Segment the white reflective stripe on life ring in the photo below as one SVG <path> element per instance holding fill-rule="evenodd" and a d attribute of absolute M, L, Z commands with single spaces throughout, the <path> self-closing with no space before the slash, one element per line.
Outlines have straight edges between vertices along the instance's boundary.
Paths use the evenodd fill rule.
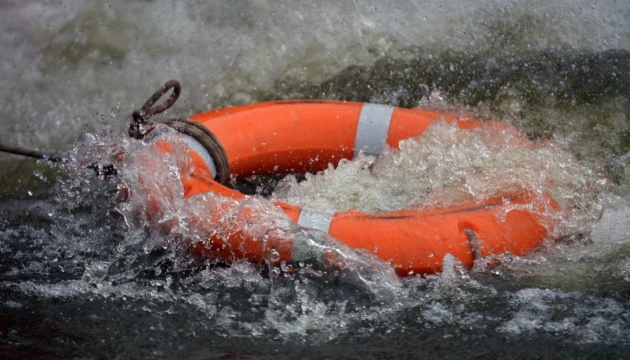
<path fill-rule="evenodd" d="M 362 108 L 358 123 L 358 126 L 355 139 L 354 154 L 355 159 L 362 150 L 365 155 L 381 155 L 384 143 L 386 142 L 392 115 L 395 107 L 377 104 L 365 103 Z"/>
<path fill-rule="evenodd" d="M 217 171 L 215 163 L 212 157 L 202 144 L 192 137 L 181 132 L 181 134 L 184 140 L 187 144 L 191 150 L 198 154 L 203 160 L 205 164 L 206 164 L 212 175 L 213 179 L 215 179 L 217 175 Z"/>
<path fill-rule="evenodd" d="M 318 230 L 328 233 L 330 226 L 334 213 L 334 211 L 326 210 L 319 210 L 307 208 L 302 208 L 298 219 L 297 223 L 301 226 Z"/>

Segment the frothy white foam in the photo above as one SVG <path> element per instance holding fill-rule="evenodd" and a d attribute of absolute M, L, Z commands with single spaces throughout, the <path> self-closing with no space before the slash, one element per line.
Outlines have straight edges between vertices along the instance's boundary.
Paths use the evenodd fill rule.
<path fill-rule="evenodd" d="M 255 101 L 252 89 L 267 90 L 284 81 L 319 82 L 349 66 L 371 64 L 384 55 L 405 59 L 415 49 L 424 54 L 437 54 L 451 51 L 472 53 L 505 51 L 517 53 L 558 48 L 599 51 L 610 49 L 629 49 L 628 7 L 622 2 L 606 1 L 595 4 L 588 1 L 539 1 L 525 5 L 518 1 L 497 1 L 436 3 L 432 1 L 400 1 L 394 7 L 375 0 L 347 3 L 285 0 L 271 3 L 254 1 L 221 3 L 207 2 L 129 1 L 113 3 L 64 1 L 46 4 L 18 3 L 3 6 L 0 16 L 0 47 L 13 50 L 0 53 L 0 66 L 5 77 L 0 86 L 4 99 L 0 119 L 4 134 L 22 145 L 66 150 L 77 129 L 92 131 L 103 126 L 118 128 L 118 111 L 138 107 L 144 99 L 136 94 L 145 94 L 168 78 L 178 78 L 185 84 L 184 97 L 199 111 L 220 103 L 231 104 Z"/>
<path fill-rule="evenodd" d="M 277 200 L 322 209 L 348 210 L 352 208 L 367 212 L 382 212 L 411 207 L 435 208 L 480 201 L 524 189 L 534 194 L 550 193 L 561 206 L 574 209 L 570 218 L 564 219 L 564 223 L 569 229 L 561 230 L 568 232 L 590 231 L 589 224 L 599 217 L 600 206 L 598 200 L 599 191 L 606 182 L 593 169 L 581 164 L 570 154 L 551 142 L 537 144 L 525 140 L 512 128 L 498 128 L 486 126 L 470 130 L 460 130 L 457 125 L 437 122 L 418 138 L 405 140 L 400 143 L 400 151 L 391 149 L 379 158 L 363 156 L 354 161 L 342 161 L 337 168 L 330 167 L 316 176 L 307 174 L 306 181 L 298 183 L 292 175 L 282 180 L 272 198 Z"/>

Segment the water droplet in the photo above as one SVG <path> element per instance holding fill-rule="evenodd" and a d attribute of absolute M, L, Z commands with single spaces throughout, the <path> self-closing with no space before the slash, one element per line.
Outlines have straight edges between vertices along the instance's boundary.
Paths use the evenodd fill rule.
<path fill-rule="evenodd" d="M 169 173 L 171 177 L 176 178 L 179 176 L 179 170 L 177 166 L 173 165 L 169 165 Z"/>
<path fill-rule="evenodd" d="M 278 278 L 281 274 L 281 270 L 278 268 L 275 268 L 271 269 L 271 278 L 274 279 Z"/>
<path fill-rule="evenodd" d="M 282 261 L 280 265 L 280 267 L 284 272 L 291 273 L 293 272 L 293 266 L 292 264 L 288 264 L 284 261 Z"/>
<path fill-rule="evenodd" d="M 271 263 L 277 263 L 280 259 L 281 257 L 279 252 L 274 248 L 273 248 L 270 253 L 270 254 L 269 258 Z"/>
<path fill-rule="evenodd" d="M 312 275 L 316 277 L 322 277 L 324 273 L 323 272 L 323 271 L 319 269 L 315 266 L 311 265 L 310 270 L 309 268 L 311 275 Z"/>
<path fill-rule="evenodd" d="M 38 171 L 35 171 L 34 174 L 37 178 L 45 182 L 49 181 L 48 180 L 46 176 L 42 173 Z"/>
<path fill-rule="evenodd" d="M 112 107 L 109 111 L 110 115 L 115 118 L 119 113 L 120 111 L 120 106 L 115 106 L 117 107 Z"/>

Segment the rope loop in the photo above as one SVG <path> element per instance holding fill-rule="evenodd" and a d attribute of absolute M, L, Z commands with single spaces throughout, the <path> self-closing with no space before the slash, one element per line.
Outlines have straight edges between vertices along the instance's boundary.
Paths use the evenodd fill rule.
<path fill-rule="evenodd" d="M 129 135 L 134 138 L 141 139 L 151 130 L 148 121 L 152 116 L 163 112 L 170 108 L 177 100 L 181 93 L 181 84 L 176 80 L 170 80 L 165 83 L 152 94 L 143 105 L 140 110 L 136 110 L 132 114 L 133 119 L 129 127 Z M 162 103 L 154 107 L 155 103 L 171 89 L 173 90 L 169 98 L 168 98 Z"/>
<path fill-rule="evenodd" d="M 165 83 L 158 89 L 154 93 L 144 104 L 139 111 L 134 112 L 134 118 L 136 115 L 146 123 L 152 116 L 163 112 L 170 108 L 177 100 L 181 93 L 181 84 L 175 80 L 170 80 Z M 158 106 L 154 107 L 155 103 L 171 89 L 173 89 L 173 91 L 168 99 Z"/>
<path fill-rule="evenodd" d="M 215 180 L 221 183 L 225 183 L 228 175 L 228 162 L 226 153 L 213 133 L 203 125 L 190 120 L 181 118 L 171 119 L 161 119 L 154 122 L 147 121 L 155 115 L 163 112 L 170 108 L 177 100 L 181 92 L 181 86 L 179 82 L 175 80 L 170 80 L 157 89 L 153 94 L 144 104 L 141 109 L 133 112 L 128 132 L 131 137 L 140 140 L 142 139 L 154 128 L 157 123 L 164 124 L 176 130 L 193 138 L 205 148 L 215 163 L 217 172 Z M 173 91 L 170 96 L 160 105 L 154 106 L 158 100 L 172 89 Z"/>

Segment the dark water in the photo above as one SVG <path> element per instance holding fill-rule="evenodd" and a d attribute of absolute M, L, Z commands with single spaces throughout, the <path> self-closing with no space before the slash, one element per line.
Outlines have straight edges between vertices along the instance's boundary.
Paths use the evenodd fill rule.
<path fill-rule="evenodd" d="M 365 358 L 626 358 L 630 350 L 630 58 L 629 6 L 618 2 L 536 2 L 531 7 L 514 2 L 449 3 L 443 5 L 409 1 L 396 6 L 378 2 L 335 3 L 236 1 L 220 5 L 200 3 L 180 5 L 148 1 L 113 4 L 61 2 L 29 4 L 7 2 L 2 5 L 2 48 L 2 66 L 0 142 L 63 151 L 72 159 L 102 156 L 98 149 L 86 150 L 85 144 L 110 143 L 123 128 L 126 117 L 160 84 L 171 77 L 181 79 L 185 93 L 173 112 L 185 115 L 211 107 L 283 98 L 312 98 L 369 101 L 407 107 L 422 105 L 469 111 L 482 119 L 497 119 L 515 125 L 531 139 L 552 149 L 567 151 L 567 161 L 546 162 L 541 177 L 573 174 L 565 183 L 591 182 L 594 186 L 563 189 L 596 215 L 565 223 L 581 232 L 565 242 L 549 242 L 543 251 L 521 258 L 507 255 L 481 262 L 469 271 L 452 262 L 441 275 L 401 279 L 401 289 L 380 297 L 373 286 L 305 273 L 274 278 L 271 270 L 244 262 L 228 266 L 198 260 L 164 236 L 140 229 L 127 229 L 112 200 L 118 179 L 102 180 L 75 163 L 54 166 L 4 155 L 0 156 L 0 357 L 5 358 Z M 327 185 L 342 196 L 345 188 L 331 179 Z M 78 141 L 80 133 L 101 134 Z M 400 174 L 413 174 L 414 169 L 402 168 Z"/>

